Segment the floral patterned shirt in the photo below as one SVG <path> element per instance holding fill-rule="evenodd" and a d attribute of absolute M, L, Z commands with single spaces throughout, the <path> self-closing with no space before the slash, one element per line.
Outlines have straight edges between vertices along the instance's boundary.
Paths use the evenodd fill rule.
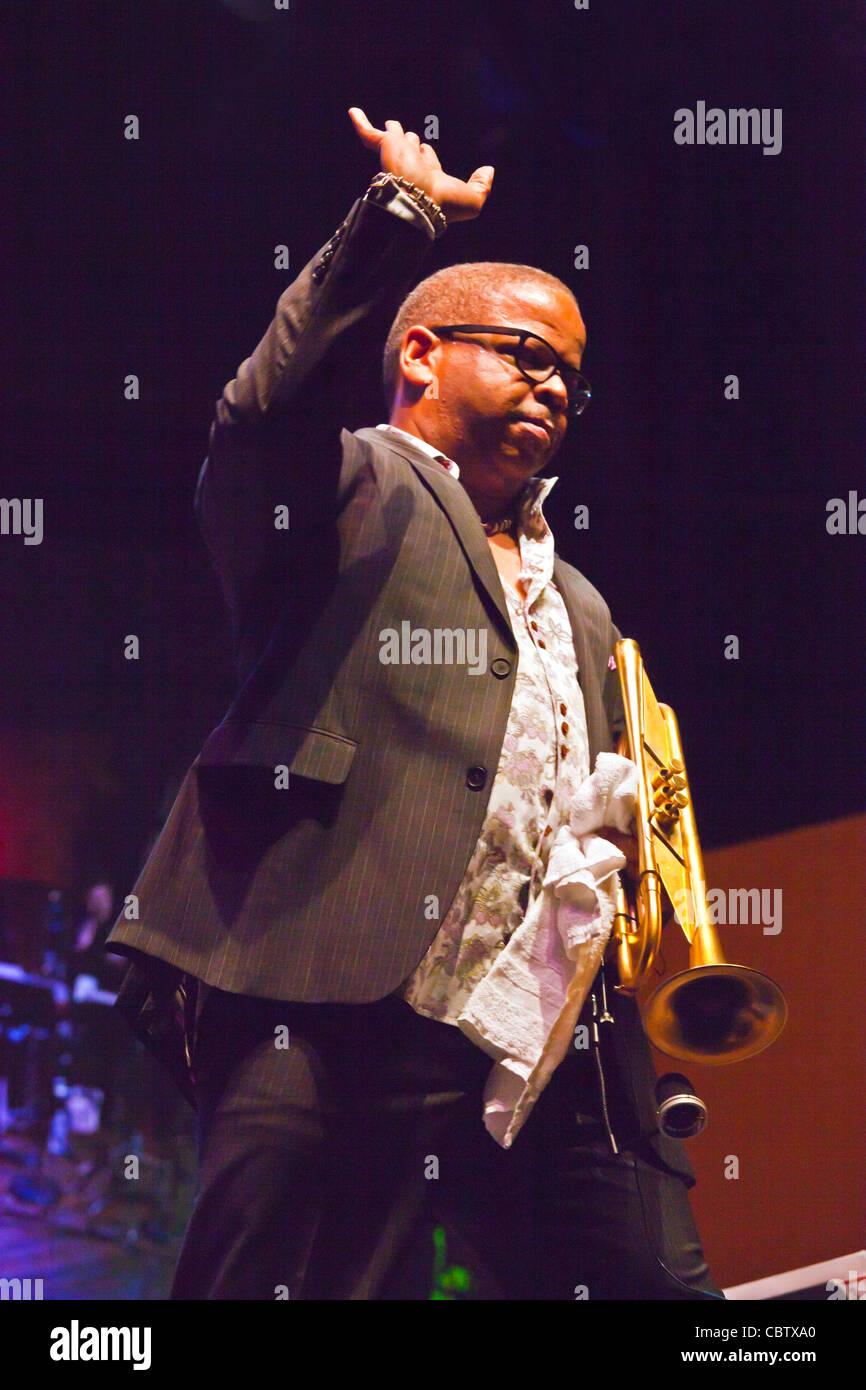
<path fill-rule="evenodd" d="M 566 821 L 575 793 L 590 772 L 585 712 L 569 618 L 561 595 L 553 581 L 554 541 L 541 506 L 557 479 L 531 479 L 522 500 L 517 533 L 525 598 L 503 578 L 503 589 L 518 649 L 518 670 L 506 732 L 482 830 L 462 882 L 429 950 L 399 991 L 417 1013 L 452 1024 L 521 921 L 529 901 L 540 891 L 551 841 L 560 824 Z M 427 446 L 428 451 L 459 478 L 459 467 Z"/>

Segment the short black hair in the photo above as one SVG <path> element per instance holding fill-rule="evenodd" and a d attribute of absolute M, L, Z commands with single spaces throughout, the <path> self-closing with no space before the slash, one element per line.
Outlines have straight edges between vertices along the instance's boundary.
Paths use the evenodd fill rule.
<path fill-rule="evenodd" d="M 525 285 L 542 286 L 550 290 L 564 291 L 576 301 L 573 291 L 555 276 L 535 267 L 520 264 L 497 262 L 464 262 L 443 268 L 423 280 L 403 301 L 390 327 L 383 354 L 383 383 L 388 410 L 393 407 L 399 383 L 399 358 L 402 341 L 407 329 L 414 324 L 482 322 L 485 310 L 497 296 Z"/>

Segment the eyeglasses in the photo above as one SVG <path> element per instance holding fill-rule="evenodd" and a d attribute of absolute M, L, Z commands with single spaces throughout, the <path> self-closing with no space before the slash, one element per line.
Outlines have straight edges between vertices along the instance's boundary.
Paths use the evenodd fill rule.
<path fill-rule="evenodd" d="M 432 331 L 444 338 L 457 333 L 468 334 L 489 333 L 519 339 L 514 347 L 504 351 L 506 355 L 513 358 L 515 365 L 523 378 L 533 384 L 543 383 L 555 374 L 560 376 L 566 388 L 569 418 L 576 418 L 582 413 L 592 394 L 589 382 L 579 371 L 567 364 L 547 341 L 535 333 L 496 325 L 460 324 L 452 325 L 429 326 Z M 487 350 L 502 354 L 503 350 L 479 344 Z"/>

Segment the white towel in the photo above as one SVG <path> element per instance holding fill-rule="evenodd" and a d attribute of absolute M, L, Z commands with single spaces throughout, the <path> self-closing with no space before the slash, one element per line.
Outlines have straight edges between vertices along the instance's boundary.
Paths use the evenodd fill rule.
<path fill-rule="evenodd" d="M 575 1025 L 603 956 L 612 927 L 615 905 L 615 872 L 627 863 L 622 851 L 593 831 L 606 824 L 627 833 L 632 822 L 638 787 L 635 763 L 612 753 L 598 753 L 594 772 L 582 785 L 565 822 L 555 834 L 541 891 L 530 905 L 524 919 L 482 982 L 475 988 L 457 1022 L 467 1036 L 496 1060 L 485 1090 L 484 1124 L 502 1148 L 509 1148 L 572 1041 Z"/>

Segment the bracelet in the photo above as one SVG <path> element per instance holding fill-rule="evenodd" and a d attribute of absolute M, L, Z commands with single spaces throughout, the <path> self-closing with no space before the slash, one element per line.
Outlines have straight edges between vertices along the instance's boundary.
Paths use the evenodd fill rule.
<path fill-rule="evenodd" d="M 408 196 L 416 203 L 431 221 L 436 239 L 446 230 L 447 222 L 441 208 L 429 195 L 405 178 L 392 173 L 383 172 L 375 176 L 370 185 L 370 190 L 377 188 L 383 188 L 395 184 L 405 191 Z"/>

